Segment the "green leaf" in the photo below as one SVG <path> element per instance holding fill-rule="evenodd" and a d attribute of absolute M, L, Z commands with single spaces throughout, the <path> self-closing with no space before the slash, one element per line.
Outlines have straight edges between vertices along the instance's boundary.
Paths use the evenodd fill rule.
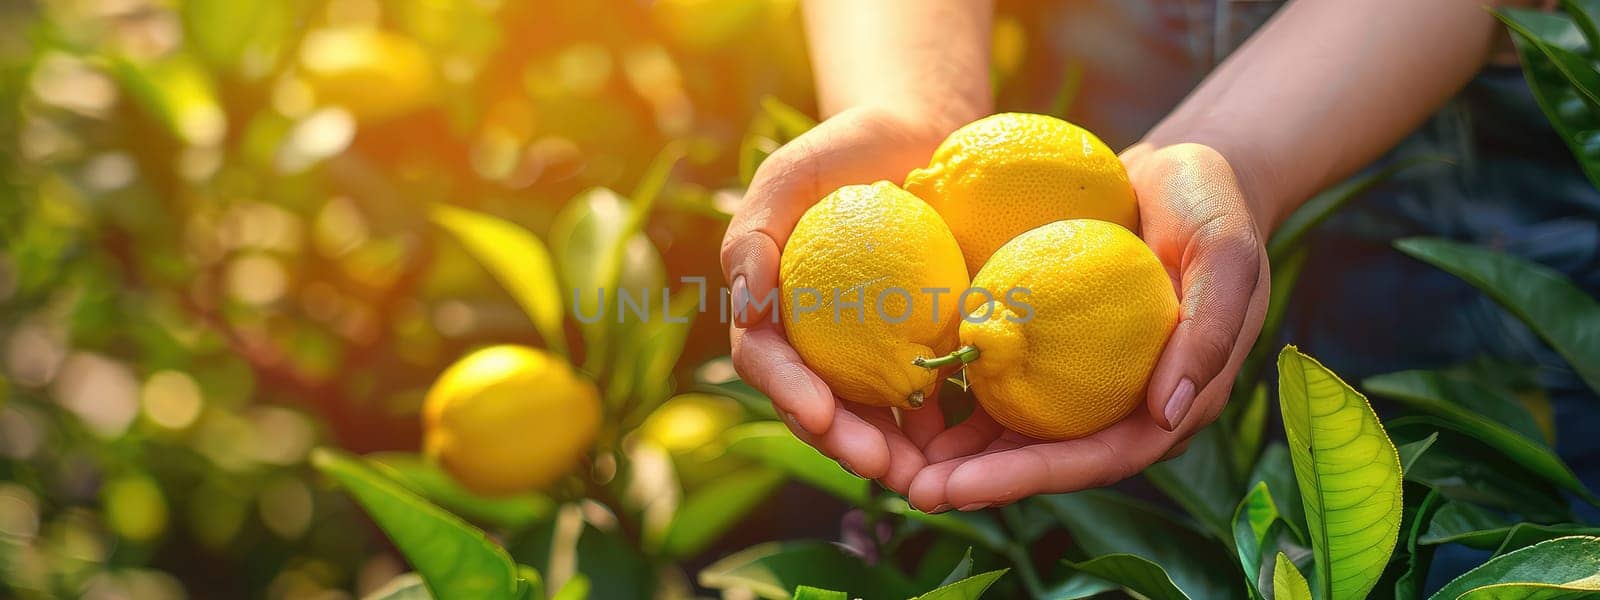
<path fill-rule="evenodd" d="M 1402 516 L 1401 472 L 1398 453 L 1366 399 L 1319 363 L 1288 345 L 1279 356 L 1280 401 L 1288 443 L 1317 561 L 1316 582 L 1326 600 L 1364 598 L 1381 575 L 1395 545 Z"/>
<path fill-rule="evenodd" d="M 1600 14 L 1600 3 L 1595 0 L 1561 0 L 1561 6 L 1582 33 L 1589 54 L 1593 56 L 1600 47 L 1600 29 L 1596 25 L 1596 19 Z"/>
<path fill-rule="evenodd" d="M 1273 577 L 1273 588 L 1272 599 L 1277 600 L 1311 600 L 1313 596 L 1306 580 L 1286 555 L 1280 552 L 1276 556 Z"/>
<path fill-rule="evenodd" d="M 1510 459 L 1549 481 L 1593 502 L 1600 502 L 1584 485 L 1552 449 L 1545 445 L 1536 425 L 1526 411 L 1515 405 L 1513 399 L 1468 401 L 1464 399 L 1493 393 L 1468 382 L 1452 380 L 1437 373 L 1425 371 L 1406 371 L 1371 377 L 1363 382 L 1363 386 L 1374 393 L 1396 400 L 1409 408 L 1427 413 L 1452 429 L 1468 435 L 1501 452 Z M 1469 402 L 1483 408 L 1474 410 L 1465 405 Z M 1489 407 L 1496 405 L 1505 409 L 1494 410 Z"/>
<path fill-rule="evenodd" d="M 608 188 L 591 188 L 572 198 L 557 214 L 551 224 L 549 239 L 565 294 L 572 294 L 572 311 L 577 316 L 584 343 L 586 370 L 593 373 L 602 372 L 598 367 L 607 362 L 611 339 L 623 335 L 617 331 L 632 323 L 621 323 L 619 297 L 622 289 L 637 297 L 651 296 L 652 308 L 660 289 L 665 287 L 665 266 L 659 252 L 645 235 L 636 231 L 624 235 L 634 209 L 632 203 Z M 619 243 L 624 245 L 620 276 L 613 280 L 602 279 L 603 274 L 597 266 L 610 258 L 610 254 Z"/>
<path fill-rule="evenodd" d="M 1007 573 L 1010 569 L 1002 569 L 983 573 L 962 579 L 942 586 L 917 597 L 917 600 L 976 600 L 981 597 L 994 582 Z"/>
<path fill-rule="evenodd" d="M 1563 48 L 1570 51 L 1586 46 L 1576 26 L 1568 19 L 1538 11 L 1502 10 L 1496 14 L 1503 21 L 1515 20 L 1519 27 L 1513 29 L 1513 37 L 1526 79 L 1540 108 L 1572 152 L 1593 185 L 1600 186 L 1600 111 L 1583 91 L 1577 88 L 1563 71 L 1564 63 L 1571 63 L 1570 58 L 1557 58 L 1546 51 L 1551 48 Z"/>
<path fill-rule="evenodd" d="M 945 578 L 939 583 L 937 587 L 941 587 L 971 576 L 971 572 L 973 564 L 972 553 L 971 547 L 968 547 L 963 556 Z"/>
<path fill-rule="evenodd" d="M 746 589 L 761 598 L 790 598 L 790 591 L 802 584 L 848 592 L 852 597 L 871 598 L 909 597 L 915 593 L 906 578 L 895 570 L 880 566 L 869 566 L 834 544 L 820 541 L 766 542 L 732 554 L 705 568 L 699 575 L 699 584 L 705 587 L 722 590 Z"/>
<path fill-rule="evenodd" d="M 1143 473 L 1151 482 L 1198 520 L 1210 535 L 1226 543 L 1232 543 L 1230 518 L 1238 496 L 1236 491 L 1241 483 L 1230 468 L 1234 460 L 1228 440 L 1222 435 L 1220 426 L 1212 426 L 1204 429 L 1192 438 L 1188 450 L 1178 457 L 1152 465 Z"/>
<path fill-rule="evenodd" d="M 488 497 L 474 493 L 462 487 L 438 466 L 413 453 L 384 452 L 366 455 L 371 466 L 420 495 L 450 511 L 471 520 L 515 530 L 524 528 L 549 518 L 553 514 L 556 504 L 548 497 L 535 492 L 501 497 Z"/>
<path fill-rule="evenodd" d="M 1095 597 L 1104 593 L 1120 590 L 1121 586 L 1117 584 L 1080 571 L 1072 574 L 1060 584 L 1044 592 L 1040 597 L 1055 600 L 1071 600 Z"/>
<path fill-rule="evenodd" d="M 835 462 L 794 437 L 783 424 L 771 421 L 748 423 L 729 429 L 724 435 L 729 453 L 752 458 L 779 469 L 812 486 L 858 506 L 865 506 L 871 502 L 868 482 L 845 471 Z"/>
<path fill-rule="evenodd" d="M 1067 565 L 1074 569 L 1117 584 L 1129 591 L 1151 600 L 1189 600 L 1190 596 L 1181 589 L 1161 565 L 1143 557 L 1132 554 L 1119 553 L 1098 556 L 1083 562 L 1066 561 Z"/>
<path fill-rule="evenodd" d="M 1404 475 L 1406 480 L 1420 483 L 1441 492 L 1449 499 L 1473 502 L 1515 511 L 1537 521 L 1552 522 L 1571 518 L 1566 501 L 1554 486 L 1481 442 L 1449 429 L 1438 430 L 1446 425 L 1431 417 L 1418 416 L 1392 419 L 1388 425 L 1398 440 L 1414 439 L 1418 440 L 1437 433 L 1437 439 L 1427 452 L 1416 458 Z"/>
<path fill-rule="evenodd" d="M 1108 490 L 1090 490 L 1070 494 L 1041 496 L 1032 501 L 1044 506 L 1071 534 L 1075 543 L 1090 557 L 1112 554 L 1132 554 L 1162 566 L 1178 588 L 1194 598 L 1232 598 L 1244 595 L 1237 578 L 1228 576 L 1233 571 L 1231 554 L 1224 545 L 1202 535 L 1186 524 L 1153 507 Z"/>
<path fill-rule="evenodd" d="M 1439 438 L 1436 432 L 1420 440 L 1399 445 L 1397 449 L 1402 464 L 1402 474 L 1409 473 L 1415 463 Z"/>
<path fill-rule="evenodd" d="M 930 514 L 912 508 L 903 498 L 891 497 L 884 500 L 879 506 L 885 511 L 978 544 L 991 551 L 1004 552 L 1009 542 L 1005 532 L 997 521 L 989 514 L 981 512 L 964 512 L 960 511 Z"/>
<path fill-rule="evenodd" d="M 138 106 L 164 127 L 172 138 L 190 146 L 208 147 L 222 144 L 227 132 L 227 116 L 218 98 L 216 83 L 203 64 L 190 53 L 174 52 L 154 61 L 148 62 L 119 58 L 113 60 L 112 69 L 124 89 Z"/>
<path fill-rule="evenodd" d="M 1231 451 L 1233 463 L 1233 473 L 1248 473 L 1260 454 L 1264 443 L 1269 407 L 1267 389 L 1264 383 L 1258 383 L 1241 408 L 1231 429 L 1232 437 Z"/>
<path fill-rule="evenodd" d="M 1403 172 L 1418 166 L 1448 164 L 1451 159 L 1441 155 L 1422 155 L 1397 160 L 1380 169 L 1348 179 L 1327 189 L 1308 200 L 1288 216 L 1272 235 L 1267 245 L 1268 256 L 1274 267 L 1283 265 L 1295 251 L 1300 249 L 1305 236 L 1313 229 L 1354 199 L 1359 197 L 1377 185 Z"/>
<path fill-rule="evenodd" d="M 720 383 L 697 382 L 690 390 L 725 396 L 734 399 L 752 415 L 761 419 L 776 421 L 780 419 L 769 398 L 739 379 Z"/>
<path fill-rule="evenodd" d="M 550 253 L 539 239 L 523 228 L 503 219 L 443 204 L 433 207 L 432 219 L 454 236 L 507 290 L 529 316 L 538 332 L 551 349 L 564 356 L 568 354 L 563 325 L 563 306 L 556 275 Z"/>
<path fill-rule="evenodd" d="M 1496 10 L 1496 16 L 1510 29 L 1518 45 L 1528 44 L 1541 53 L 1568 84 L 1592 105 L 1600 105 L 1600 73 L 1579 53 L 1549 41 L 1540 35 L 1540 31 L 1555 33 L 1559 28 L 1571 27 L 1576 24 L 1556 16 L 1540 11 L 1517 9 Z"/>
<path fill-rule="evenodd" d="M 637 343 L 630 345 L 625 341 L 614 374 L 613 381 L 619 378 L 631 378 L 631 398 L 634 402 L 622 424 L 623 430 L 630 430 L 641 423 L 671 395 L 674 371 L 683 352 L 697 307 L 701 308 L 703 286 L 689 286 L 681 289 L 669 299 L 662 297 L 662 302 L 670 302 L 654 320 L 634 325 L 632 335 Z"/>
<path fill-rule="evenodd" d="M 591 586 L 588 577 L 581 573 L 577 573 L 572 576 L 556 593 L 551 596 L 551 600 L 584 600 L 590 597 L 590 590 Z"/>
<path fill-rule="evenodd" d="M 754 467 L 727 474 L 693 493 L 679 506 L 660 547 L 665 555 L 673 557 L 690 557 L 700 552 L 755 508 L 787 479 L 784 473 L 774 469 Z"/>
<path fill-rule="evenodd" d="M 775 97 L 770 95 L 762 97 L 761 102 L 762 109 L 773 121 L 777 128 L 777 132 L 783 139 L 791 140 L 796 138 L 818 125 L 817 121 Z"/>
<path fill-rule="evenodd" d="M 1408 254 L 1460 277 L 1478 288 L 1525 323 L 1566 360 L 1591 389 L 1600 392 L 1600 304 L 1553 269 L 1484 248 L 1437 239 L 1410 238 L 1396 242 L 1397 247 Z"/>
<path fill-rule="evenodd" d="M 640 552 L 637 544 L 607 523 L 604 528 L 588 521 L 584 514 L 596 509 L 603 510 L 597 503 L 584 508 L 578 504 L 566 504 L 559 509 L 557 517 L 515 537 L 508 542 L 510 553 L 521 563 L 545 567 L 554 584 L 556 575 L 570 573 L 572 577 L 583 576 L 591 598 L 630 598 L 646 596 L 660 587 L 654 564 Z M 563 588 L 572 585 L 572 579 L 567 579 Z"/>
<path fill-rule="evenodd" d="M 546 598 L 546 592 L 542 576 L 537 570 L 526 565 L 517 565 L 519 579 L 518 583 L 519 595 L 519 600 L 542 600 Z"/>
<path fill-rule="evenodd" d="M 1455 599 L 1591 597 L 1600 592 L 1600 543 L 1600 537 L 1572 536 L 1547 541 L 1494 558 L 1448 583 L 1430 598 L 1437 599 Z"/>
<path fill-rule="evenodd" d="M 515 599 L 517 589 L 517 568 L 505 551 L 489 539 L 486 534 L 381 475 L 361 460 L 333 450 L 319 448 L 312 454 L 312 464 L 320 471 L 343 485 L 385 532 L 409 563 L 418 571 L 435 597 L 456 598 Z"/>
<path fill-rule="evenodd" d="M 846 592 L 831 590 L 827 590 L 809 586 L 801 585 L 796 588 L 793 596 L 794 600 L 850 600 L 849 596 Z"/>
<path fill-rule="evenodd" d="M 1516 522 L 1478 506 L 1462 502 L 1447 502 L 1439 509 L 1426 530 L 1419 538 L 1419 543 L 1427 545 L 1455 543 L 1482 550 L 1493 550 L 1498 553 L 1554 538 L 1577 535 L 1600 536 L 1600 528 L 1572 523 L 1544 524 Z"/>
<path fill-rule="evenodd" d="M 1473 414 L 1542 445 L 1547 445 L 1542 431 L 1532 414 L 1509 388 L 1479 380 L 1484 378 L 1456 369 L 1446 371 L 1413 370 L 1374 376 L 1363 381 L 1363 387 L 1374 393 L 1393 397 L 1410 408 L 1444 417 L 1464 412 Z"/>
<path fill-rule="evenodd" d="M 1272 495 L 1280 516 L 1298 540 L 1304 543 L 1308 542 L 1307 525 L 1303 504 L 1300 497 L 1289 449 L 1285 444 L 1276 441 L 1269 444 L 1264 450 L 1249 479 L 1251 488 L 1260 483 L 1266 483 L 1269 489 L 1273 490 Z"/>
<path fill-rule="evenodd" d="M 292 27 L 300 17 L 304 3 L 273 1 L 206 0 L 191 0 L 178 5 L 184 24 L 184 40 L 213 65 L 230 69 L 246 66 L 242 59 L 249 55 L 252 63 L 274 64 L 282 54 Z M 256 68 L 245 74 L 249 78 L 257 78 L 272 72 L 265 69 Z"/>
<path fill-rule="evenodd" d="M 922 556 L 916 561 L 916 565 L 910 574 L 912 581 L 917 589 L 931 589 L 971 576 L 971 565 L 964 560 L 971 557 L 973 546 L 967 541 L 951 536 L 933 536 L 932 540 L 922 548 Z M 896 534 L 907 537 L 918 535 L 920 528 L 913 526 L 907 526 Z M 953 570 L 951 564 L 957 565 Z"/>
<path fill-rule="evenodd" d="M 1432 560 L 1433 552 L 1432 547 L 1419 545 L 1421 533 L 1435 517 L 1441 506 L 1446 502 L 1442 494 L 1435 490 L 1430 490 L 1412 514 L 1410 526 L 1406 532 L 1406 567 L 1395 580 L 1394 593 L 1397 600 L 1411 600 L 1421 598 Z"/>
<path fill-rule="evenodd" d="M 745 186 L 749 186 L 753 180 L 756 171 L 766 158 L 778 149 L 782 145 L 769 137 L 753 135 L 748 135 L 742 140 L 739 151 L 739 165 L 738 169 L 740 180 Z"/>
<path fill-rule="evenodd" d="M 1261 571 L 1261 549 L 1275 529 L 1272 525 L 1284 523 L 1268 486 L 1265 482 L 1258 482 L 1248 495 L 1237 506 L 1233 519 L 1233 532 L 1237 554 L 1242 571 L 1249 586 L 1259 594 L 1257 579 Z"/>
<path fill-rule="evenodd" d="M 433 596 L 428 591 L 426 584 L 420 576 L 413 572 L 407 572 L 395 577 L 379 588 L 370 592 L 363 596 L 363 600 L 433 600 Z"/>

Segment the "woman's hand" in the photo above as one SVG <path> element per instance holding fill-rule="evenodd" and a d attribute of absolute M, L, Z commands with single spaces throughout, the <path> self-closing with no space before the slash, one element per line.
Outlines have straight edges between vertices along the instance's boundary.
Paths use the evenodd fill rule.
<path fill-rule="evenodd" d="M 1269 276 L 1262 231 L 1258 227 L 1234 169 L 1220 153 L 1202 144 L 1180 144 L 1163 147 L 1139 144 L 1121 155 L 1139 199 L 1142 237 L 1168 269 L 1180 299 L 1182 315 L 1149 379 L 1146 406 L 1112 427 L 1085 438 L 1045 443 L 1002 428 L 979 409 L 966 421 L 939 434 L 923 448 L 930 465 L 917 474 L 907 495 L 912 505 L 925 511 L 972 510 L 1006 504 L 1034 494 L 1061 493 L 1108 485 L 1134 475 L 1155 462 L 1181 454 L 1188 439 L 1219 416 L 1241 363 L 1260 331 L 1267 307 Z"/>
<path fill-rule="evenodd" d="M 784 336 L 779 314 L 778 273 L 782 249 L 800 216 L 821 198 L 841 186 L 889 180 L 899 184 L 911 169 L 924 166 L 941 140 L 967 119 L 939 119 L 928 115 L 864 106 L 842 111 L 773 153 L 759 168 L 741 206 L 731 221 L 720 250 L 724 274 L 730 284 L 733 322 L 731 330 L 732 361 L 745 381 L 769 396 L 796 435 L 862 477 L 882 480 L 886 486 L 904 493 L 916 473 L 926 464 L 920 447 L 945 428 L 936 403 L 905 413 L 903 427 L 889 408 L 863 406 L 835 398 L 826 383 L 806 366 Z"/>

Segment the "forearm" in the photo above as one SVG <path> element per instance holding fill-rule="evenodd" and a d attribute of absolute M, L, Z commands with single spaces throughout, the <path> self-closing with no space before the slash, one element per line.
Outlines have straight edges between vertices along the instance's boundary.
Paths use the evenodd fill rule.
<path fill-rule="evenodd" d="M 825 117 L 855 106 L 872 105 L 912 113 L 906 116 L 936 121 L 930 125 L 953 128 L 992 111 L 992 98 L 989 85 L 989 67 L 992 3 L 987 0 L 874 0 L 866 3 L 852 0 L 807 0 L 804 7 L 805 22 L 821 112 Z"/>
<path fill-rule="evenodd" d="M 1488 57 L 1496 29 L 1495 21 L 1480 3 L 1457 0 L 1299 0 L 1291 3 L 1201 84 L 1180 107 L 1145 137 L 1154 146 L 1193 141 L 1215 147 L 1233 164 L 1262 232 L 1270 232 L 1286 215 L 1315 192 L 1343 178 L 1380 156 L 1425 120 L 1472 78 Z"/>

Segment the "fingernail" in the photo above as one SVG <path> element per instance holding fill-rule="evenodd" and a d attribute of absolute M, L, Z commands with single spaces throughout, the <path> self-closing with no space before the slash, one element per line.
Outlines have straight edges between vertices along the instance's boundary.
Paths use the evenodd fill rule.
<path fill-rule="evenodd" d="M 1168 431 L 1175 431 L 1192 406 L 1195 398 L 1195 386 L 1191 379 L 1185 377 L 1180 382 L 1169 398 L 1164 409 L 1164 415 L 1167 422 L 1162 428 Z"/>
<path fill-rule="evenodd" d="M 990 506 L 991 503 L 985 502 L 976 502 L 978 503 L 973 503 L 962 506 L 959 510 L 965 512 L 981 510 Z"/>
<path fill-rule="evenodd" d="M 937 514 L 949 511 L 952 507 L 947 503 L 943 503 L 926 512 L 929 514 Z"/>
<path fill-rule="evenodd" d="M 745 303 L 748 296 L 747 282 L 744 275 L 738 275 L 733 279 L 730 290 L 731 302 L 731 307 L 733 318 L 736 322 L 743 322 L 746 318 L 748 308 Z"/>
<path fill-rule="evenodd" d="M 853 476 L 860 478 L 862 477 L 855 472 L 848 462 L 842 459 L 837 461 L 840 467 Z"/>

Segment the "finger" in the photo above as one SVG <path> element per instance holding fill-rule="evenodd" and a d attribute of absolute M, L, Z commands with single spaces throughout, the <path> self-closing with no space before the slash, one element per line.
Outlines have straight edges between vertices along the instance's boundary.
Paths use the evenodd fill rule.
<path fill-rule="evenodd" d="M 894 413 L 890 409 L 881 407 L 866 407 L 846 402 L 848 408 L 876 428 L 882 434 L 887 445 L 889 464 L 886 474 L 879 479 L 881 483 L 897 493 L 904 495 L 908 492 L 914 477 L 927 463 L 921 450 L 904 432 L 901 425 L 896 422 Z"/>
<path fill-rule="evenodd" d="M 835 399 L 826 383 L 808 368 L 775 327 L 768 323 L 747 329 L 734 326 L 730 333 L 731 356 L 736 370 L 742 379 L 771 398 L 775 407 L 807 432 L 817 436 L 826 433 L 835 421 Z"/>
<path fill-rule="evenodd" d="M 966 457 L 930 464 L 921 469 L 913 479 L 906 494 L 907 501 L 915 508 L 926 513 L 938 513 L 953 509 L 946 497 L 946 484 L 951 474 L 968 459 Z"/>
<path fill-rule="evenodd" d="M 790 430 L 800 439 L 824 454 L 840 462 L 842 467 L 859 477 L 867 479 L 882 479 L 888 472 L 891 460 L 888 445 L 882 433 L 873 425 L 843 407 L 838 407 L 832 424 L 824 434 L 815 435 L 788 423 Z"/>
<path fill-rule="evenodd" d="M 1168 431 L 1177 430 L 1194 407 L 1198 398 L 1215 382 L 1226 388 L 1231 387 L 1231 377 L 1219 377 L 1235 356 L 1241 359 L 1259 332 L 1260 320 L 1250 318 L 1251 304 L 1267 285 L 1266 257 L 1249 220 L 1223 219 L 1211 220 L 1197 230 L 1183 260 L 1181 279 L 1181 316 L 1163 351 L 1151 378 L 1147 393 L 1147 407 L 1156 424 Z M 1245 331 L 1246 323 L 1253 323 L 1253 330 Z"/>
<path fill-rule="evenodd" d="M 985 449 L 1000 436 L 1004 429 L 983 411 L 979 406 L 967 419 L 935 437 L 923 449 L 929 463 L 936 463 L 977 453 Z"/>
<path fill-rule="evenodd" d="M 915 409 L 904 409 L 899 411 L 901 428 L 907 438 L 920 449 L 926 447 L 928 443 L 946 430 L 945 418 L 939 398 L 941 389 L 936 385 L 933 395 L 925 400 L 922 407 Z"/>
<path fill-rule="evenodd" d="M 904 173 L 925 163 L 934 148 L 905 139 L 904 135 L 880 119 L 861 112 L 847 112 L 831 118 L 773 153 L 758 169 L 742 207 L 737 210 L 725 234 L 721 250 L 721 260 L 725 276 L 735 294 L 732 300 L 735 322 L 748 326 L 769 317 L 777 309 L 778 277 L 781 251 L 794 227 L 805 211 L 828 193 L 844 185 L 873 183 L 878 180 L 903 177 Z"/>
<path fill-rule="evenodd" d="M 1158 429 L 1148 417 L 1138 415 L 1087 438 L 1059 442 L 1030 444 L 1007 450 L 983 454 L 967 459 L 950 473 L 945 485 L 944 502 L 961 510 L 976 510 L 1037 494 L 1068 492 L 1109 485 L 1138 473 L 1164 455 L 1179 440 L 1178 435 Z"/>
<path fill-rule="evenodd" d="M 768 157 L 759 169 L 741 207 L 735 212 L 725 233 L 720 253 L 725 278 L 730 284 L 732 313 L 736 324 L 748 326 L 770 317 L 777 306 L 777 280 L 781 250 L 794 226 L 806 209 L 820 200 L 822 194 L 815 163 L 807 154 L 813 146 L 802 137 Z"/>

